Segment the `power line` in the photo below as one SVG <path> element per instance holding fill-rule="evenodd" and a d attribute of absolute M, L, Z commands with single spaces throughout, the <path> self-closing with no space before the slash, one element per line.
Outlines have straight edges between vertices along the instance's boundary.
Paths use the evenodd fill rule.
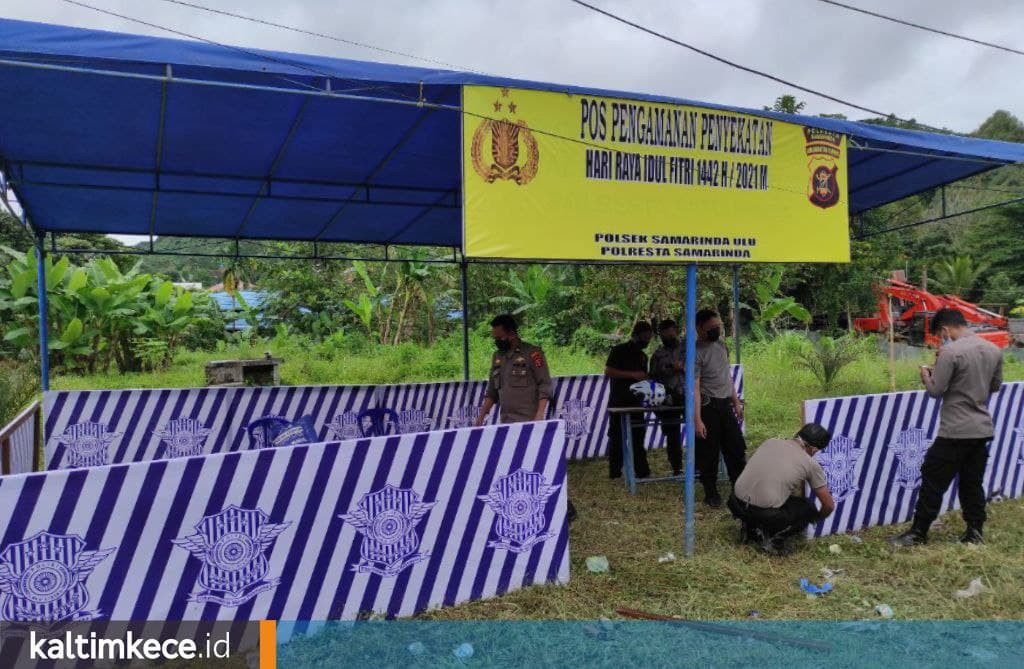
<path fill-rule="evenodd" d="M 243 20 L 266 26 L 282 29 L 297 33 L 329 40 L 380 52 L 442 66 L 450 69 L 467 71 L 482 75 L 491 76 L 484 72 L 456 65 L 443 61 L 415 55 L 370 44 L 279 23 L 255 17 L 235 13 L 181 0 L 160 0 L 168 3 L 187 7 L 211 13 Z"/>
<path fill-rule="evenodd" d="M 235 51 L 250 56 L 303 70 L 319 76 L 331 77 L 326 74 L 298 63 L 277 58 L 268 54 L 255 52 L 238 46 L 224 44 L 193 34 L 167 27 L 98 7 L 76 0 L 63 0 L 63 2 L 110 16 L 180 36 L 199 41 L 215 46 Z M 316 90 L 321 90 L 307 83 L 279 77 L 287 82 Z"/>
<path fill-rule="evenodd" d="M 1024 197 L 1016 198 L 995 203 L 981 206 L 966 210 L 947 214 L 912 223 L 899 225 L 857 235 L 853 240 L 857 241 L 876 236 L 945 220 L 1006 206 L 1024 203 Z"/>
<path fill-rule="evenodd" d="M 294 61 L 282 59 L 271 55 L 232 45 L 221 43 L 214 40 L 140 19 L 85 3 L 78 0 L 61 0 L 67 3 L 120 19 L 170 33 L 179 36 L 203 42 L 221 48 L 238 52 L 253 57 L 289 67 L 303 70 L 311 74 L 325 78 L 328 82 L 336 76 Z M 416 98 L 405 94 L 391 86 L 366 86 L 355 88 L 339 90 L 335 89 L 334 93 L 348 93 L 378 91 L 383 90 L 411 101 L 416 101 Z M 285 82 L 317 92 L 323 92 L 317 86 L 281 75 L 271 75 Z"/>
<path fill-rule="evenodd" d="M 90 5 L 79 0 L 63 0 L 64 2 L 135 23 L 245 54 L 249 56 L 301 69 L 329 80 L 335 76 L 297 62 L 281 59 L 268 54 L 218 42 L 214 40 Z M 276 77 L 284 81 L 307 88 L 310 92 L 300 94 L 309 95 L 322 95 L 344 99 L 372 100 L 378 102 L 411 105 L 429 109 L 437 109 L 456 112 L 468 117 L 491 121 L 496 120 L 485 114 L 468 111 L 460 107 L 426 101 L 422 96 L 418 99 L 407 96 L 388 87 L 374 87 L 354 89 L 360 91 L 367 90 L 386 89 L 407 100 L 395 100 L 348 95 L 338 91 L 324 90 L 312 85 L 281 76 Z M 602 145 L 533 126 L 531 132 L 585 146 L 601 149 L 606 148 Z M 157 80 L 162 79 L 155 75 L 148 75 L 94 71 L 119 76 L 146 78 Z M 768 189 L 804 196 L 805 193 L 773 185 Z M 207 84 L 208 82 L 178 78 L 177 81 L 184 83 Z M 28 63 L 3 60 L 0 64 L 29 66 Z M 33 67 L 42 68 L 63 69 L 56 66 L 38 64 Z M 577 0 L 572 0 L 602 13 L 607 13 Z M 956 160 L 973 160 L 957 156 L 944 156 Z M 857 147 L 872 150 L 885 150 L 868 147 Z M 286 89 L 274 89 L 283 92 L 291 92 Z M 638 26 L 642 30 L 652 32 L 642 27 Z M 868 109 L 872 113 L 882 114 Z M 1006 163 L 995 163 L 1001 165 Z"/>
<path fill-rule="evenodd" d="M 930 27 L 909 21 L 889 16 L 832 0 L 817 0 L 820 2 L 888 21 L 917 29 L 965 41 L 1019 55 L 1024 55 L 1024 51 L 1010 47 Z"/>
<path fill-rule="evenodd" d="M 812 95 L 881 117 L 887 117 L 910 124 L 908 120 L 834 96 L 793 82 L 774 75 L 727 59 L 688 43 L 681 41 L 581 0 L 569 0 L 585 8 L 653 36 L 689 50 L 726 65 L 770 80 Z M 922 127 L 934 130 L 939 130 L 933 127 L 918 123 Z"/>

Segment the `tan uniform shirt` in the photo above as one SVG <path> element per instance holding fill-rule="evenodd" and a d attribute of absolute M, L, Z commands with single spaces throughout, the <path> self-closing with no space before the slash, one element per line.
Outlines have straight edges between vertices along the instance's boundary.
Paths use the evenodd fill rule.
<path fill-rule="evenodd" d="M 492 359 L 492 364 L 486 393 L 488 398 L 500 405 L 500 422 L 507 423 L 530 421 L 534 420 L 540 400 L 551 398 L 552 382 L 545 356 L 541 348 L 521 341 L 517 346 L 506 352 L 496 351 Z"/>
<path fill-rule="evenodd" d="M 938 437 L 957 439 L 978 439 L 992 437 L 994 433 L 993 424 L 987 405 L 990 395 L 1001 387 L 1003 355 L 998 347 L 972 333 L 968 333 L 940 349 L 933 373 L 925 388 L 930 396 L 942 398 Z"/>
<path fill-rule="evenodd" d="M 738 499 L 762 508 L 779 508 L 792 496 L 803 496 L 803 483 L 808 482 L 813 490 L 826 485 L 827 479 L 822 467 L 815 459 L 809 456 L 796 440 L 770 439 L 762 444 L 750 458 L 735 485 L 735 494 Z"/>
<path fill-rule="evenodd" d="M 734 391 L 731 375 L 728 350 L 723 342 L 697 341 L 696 346 L 696 359 L 695 374 L 699 379 L 702 398 L 731 398 Z"/>

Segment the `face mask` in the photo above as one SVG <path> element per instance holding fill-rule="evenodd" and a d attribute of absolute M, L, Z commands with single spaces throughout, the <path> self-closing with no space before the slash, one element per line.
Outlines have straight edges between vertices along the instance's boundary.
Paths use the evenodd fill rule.
<path fill-rule="evenodd" d="M 706 336 L 707 340 L 712 342 L 716 341 L 720 338 L 721 334 L 721 330 L 718 328 L 714 328 L 706 331 Z"/>
<path fill-rule="evenodd" d="M 678 344 L 678 338 L 674 337 L 662 337 L 661 340 L 663 344 L 666 348 L 675 348 Z"/>
<path fill-rule="evenodd" d="M 506 339 L 496 339 L 495 344 L 498 350 L 503 352 L 511 349 L 511 342 Z"/>
<path fill-rule="evenodd" d="M 948 345 L 953 341 L 951 337 L 949 337 L 947 333 L 943 331 L 942 337 L 941 335 L 942 346 L 946 346 Z"/>

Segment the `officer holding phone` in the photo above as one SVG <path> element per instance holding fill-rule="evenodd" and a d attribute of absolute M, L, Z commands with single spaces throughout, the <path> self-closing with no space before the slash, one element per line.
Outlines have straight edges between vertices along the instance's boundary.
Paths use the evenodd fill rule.
<path fill-rule="evenodd" d="M 964 543 L 983 543 L 983 525 L 986 519 L 983 479 L 988 456 L 988 446 L 994 434 L 993 423 L 987 407 L 990 395 L 1000 389 L 1002 382 L 1002 353 L 994 344 L 974 335 L 961 312 L 947 308 L 936 312 L 931 321 L 932 331 L 942 334 L 943 346 L 938 352 L 934 369 L 921 365 L 921 381 L 931 397 L 942 398 L 938 436 L 926 454 L 921 470 L 922 481 L 911 529 L 889 540 L 895 545 L 909 547 L 927 542 L 929 528 L 938 515 L 942 498 L 954 478 L 959 476 L 959 496 L 966 529 L 960 540 Z"/>

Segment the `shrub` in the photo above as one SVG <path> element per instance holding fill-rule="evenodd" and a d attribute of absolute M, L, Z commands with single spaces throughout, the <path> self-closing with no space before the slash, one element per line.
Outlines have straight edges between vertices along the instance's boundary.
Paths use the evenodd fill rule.
<path fill-rule="evenodd" d="M 584 325 L 578 328 L 573 334 L 571 340 L 572 347 L 592 355 L 606 355 L 611 347 L 617 343 L 616 339 L 613 336 L 602 333 L 592 327 Z"/>
<path fill-rule="evenodd" d="M 0 427 L 4 426 L 32 401 L 39 391 L 39 380 L 38 373 L 34 366 L 20 361 L 7 359 L 9 360 L 0 360 L 0 377 L 3 381 L 0 385 Z"/>
<path fill-rule="evenodd" d="M 811 343 L 797 353 L 797 365 L 810 370 L 820 384 L 822 391 L 826 392 L 830 391 L 843 368 L 856 361 L 864 352 L 864 345 L 854 337 L 848 336 L 837 338 L 823 336 L 815 343 Z"/>

